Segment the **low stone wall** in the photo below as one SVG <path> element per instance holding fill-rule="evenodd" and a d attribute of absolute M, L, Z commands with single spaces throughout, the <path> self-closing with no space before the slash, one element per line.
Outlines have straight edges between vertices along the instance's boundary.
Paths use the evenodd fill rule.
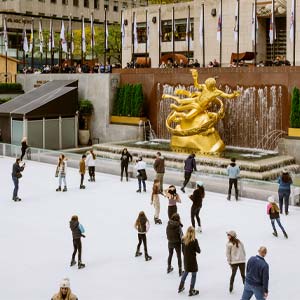
<path fill-rule="evenodd" d="M 300 139 L 294 138 L 283 138 L 279 140 L 278 146 L 278 150 L 280 154 L 285 155 L 289 155 L 294 157 L 297 164 L 300 164 Z"/>

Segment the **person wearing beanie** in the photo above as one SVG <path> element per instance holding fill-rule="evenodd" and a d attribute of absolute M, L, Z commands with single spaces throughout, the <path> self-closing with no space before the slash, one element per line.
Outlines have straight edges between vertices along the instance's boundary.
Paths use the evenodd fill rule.
<path fill-rule="evenodd" d="M 70 288 L 70 282 L 68 278 L 64 278 L 61 282 L 59 292 L 54 295 L 51 299 L 52 300 L 78 300 L 77 296 L 74 294 L 72 292 Z"/>
<path fill-rule="evenodd" d="M 78 216 L 75 215 L 71 217 L 70 224 L 70 228 L 72 232 L 73 241 L 73 245 L 74 251 L 73 249 L 72 259 L 70 265 L 71 267 L 75 265 L 76 264 L 75 257 L 78 250 L 78 269 L 84 268 L 85 266 L 86 265 L 82 263 L 81 258 L 82 252 L 82 248 L 81 237 L 83 237 L 85 238 L 83 226 L 79 223 Z"/>
<path fill-rule="evenodd" d="M 80 189 L 85 189 L 85 185 L 83 184 L 84 182 L 84 177 L 86 170 L 85 159 L 86 161 L 86 155 L 84 154 L 83 156 L 82 154 L 82 158 L 79 163 L 79 172 L 81 176 L 80 187 Z"/>
<path fill-rule="evenodd" d="M 280 210 L 278 206 L 275 201 L 275 199 L 273 196 L 269 196 L 268 199 L 269 205 L 268 203 L 267 210 L 267 214 L 269 215 L 271 222 L 271 223 L 273 230 L 273 234 L 276 238 L 278 235 L 275 225 L 275 220 L 281 229 L 286 239 L 288 236 L 285 230 L 280 221 L 280 216 L 279 214 Z"/>
<path fill-rule="evenodd" d="M 184 182 L 182 188 L 181 186 L 181 190 L 184 194 L 185 192 L 185 188 L 189 181 L 191 177 L 193 171 L 197 171 L 195 158 L 195 154 L 193 153 L 188 156 L 189 157 L 185 160 L 184 173 Z"/>
<path fill-rule="evenodd" d="M 232 187 L 234 184 L 235 192 L 235 197 L 237 201 L 238 199 L 238 178 L 240 174 L 240 169 L 238 165 L 236 165 L 236 159 L 232 157 L 230 165 L 228 165 L 227 170 L 227 174 L 229 178 L 229 186 L 227 200 L 231 201 L 231 195 Z"/>
<path fill-rule="evenodd" d="M 278 178 L 278 182 L 279 186 L 278 191 L 279 202 L 280 214 L 282 214 L 283 210 L 283 204 L 284 202 L 285 210 L 285 214 L 288 215 L 289 211 L 288 212 L 289 204 L 289 199 L 291 191 L 291 184 L 293 184 L 292 178 L 290 177 L 289 173 L 285 170 L 284 169 L 282 175 Z"/>
<path fill-rule="evenodd" d="M 196 218 L 198 226 L 198 231 L 202 233 L 201 222 L 199 215 L 200 211 L 202 207 L 202 203 L 203 199 L 205 196 L 205 192 L 203 184 L 201 181 L 197 181 L 196 183 L 196 187 L 197 187 L 194 191 L 192 195 L 189 196 L 193 203 L 191 207 L 191 222 L 193 227 L 195 228 L 195 218 Z"/>
<path fill-rule="evenodd" d="M 232 231 L 227 232 L 228 241 L 226 245 L 226 254 L 228 263 L 230 266 L 232 271 L 230 279 L 229 291 L 230 293 L 233 291 L 233 287 L 235 276 L 238 268 L 240 271 L 243 283 L 245 282 L 245 269 L 246 255 L 243 243 L 238 239 L 237 240 L 237 235 L 235 231 L 231 230 Z"/>

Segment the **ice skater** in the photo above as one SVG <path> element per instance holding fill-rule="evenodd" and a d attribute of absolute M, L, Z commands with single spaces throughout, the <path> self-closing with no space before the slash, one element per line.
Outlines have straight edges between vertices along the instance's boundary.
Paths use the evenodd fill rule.
<path fill-rule="evenodd" d="M 56 192 L 61 191 L 61 185 L 63 181 L 64 185 L 63 192 L 66 192 L 67 190 L 66 174 L 67 168 L 67 159 L 66 159 L 64 154 L 61 154 L 59 158 L 58 164 L 56 170 L 56 177 L 60 178 L 59 179 L 59 187 L 55 190 L 58 191 Z"/>
<path fill-rule="evenodd" d="M 82 154 L 82 158 L 79 163 L 79 172 L 81 176 L 80 187 L 80 189 L 85 189 L 84 180 L 84 178 L 86 170 L 86 165 L 85 163 L 86 157 L 85 153 L 83 156 Z"/>
<path fill-rule="evenodd" d="M 156 173 L 156 180 L 157 178 L 160 182 L 160 191 L 162 194 L 163 190 L 163 179 L 165 171 L 165 160 L 163 156 L 162 156 L 160 152 L 157 152 L 156 158 L 153 166 Z"/>
<path fill-rule="evenodd" d="M 184 181 L 183 185 L 181 189 L 182 192 L 185 193 L 185 188 L 189 181 L 193 172 L 193 171 L 197 171 L 195 158 L 195 154 L 193 153 L 188 156 L 189 157 L 185 160 L 184 173 Z"/>
<path fill-rule="evenodd" d="M 278 178 L 278 182 L 279 186 L 278 192 L 279 202 L 280 214 L 282 214 L 283 210 L 283 202 L 284 204 L 285 210 L 285 214 L 288 215 L 289 211 L 288 212 L 289 204 L 289 199 L 291 191 L 291 187 L 290 187 L 293 183 L 292 179 L 287 171 L 283 170 L 283 171 L 282 175 Z"/>
<path fill-rule="evenodd" d="M 155 211 L 154 216 L 154 220 L 155 224 L 162 224 L 162 222 L 160 218 L 159 219 L 160 209 L 160 201 L 159 197 L 160 191 L 160 181 L 157 179 L 155 179 L 153 185 L 151 199 L 151 205 L 153 204 Z"/>
<path fill-rule="evenodd" d="M 245 269 L 246 255 L 243 243 L 238 239 L 237 240 L 237 235 L 235 231 L 231 230 L 231 231 L 227 232 L 228 241 L 226 245 L 226 255 L 228 263 L 231 268 L 232 273 L 231 274 L 229 288 L 229 290 L 230 294 L 233 290 L 234 281 L 237 270 L 239 268 L 243 283 L 245 282 Z"/>
<path fill-rule="evenodd" d="M 132 162 L 132 155 L 128 152 L 127 148 L 124 148 L 122 151 L 120 161 L 121 159 L 121 176 L 120 180 L 123 181 L 123 174 L 125 170 L 126 180 L 127 182 L 128 180 L 128 168 L 129 162 Z"/>
<path fill-rule="evenodd" d="M 144 212 L 142 210 L 139 214 L 137 219 L 135 223 L 135 227 L 138 232 L 138 243 L 135 255 L 137 257 L 142 255 L 142 253 L 140 251 L 140 247 L 143 242 L 144 248 L 145 260 L 148 261 L 152 259 L 152 257 L 148 255 L 147 245 L 147 241 L 146 234 L 148 231 L 150 227 L 150 224 Z"/>
<path fill-rule="evenodd" d="M 26 151 L 29 147 L 27 143 L 27 137 L 23 137 L 22 141 L 21 142 L 21 158 L 20 158 L 22 162 L 24 155 L 25 157 Z"/>
<path fill-rule="evenodd" d="M 136 164 L 135 167 L 137 171 L 138 187 L 139 187 L 137 191 L 136 192 L 140 193 L 141 191 L 141 185 L 143 185 L 143 191 L 146 192 L 146 182 L 147 178 L 146 169 L 146 163 L 143 161 L 141 155 L 138 159 Z"/>
<path fill-rule="evenodd" d="M 168 199 L 169 203 L 168 204 L 168 216 L 169 220 L 170 220 L 174 213 L 177 213 L 177 203 L 181 203 L 181 200 L 178 194 L 177 193 L 176 188 L 174 185 L 170 185 L 168 189 L 165 191 L 165 195 Z"/>
<path fill-rule="evenodd" d="M 22 176 L 21 172 L 23 172 L 25 167 L 25 163 L 24 162 L 21 166 L 20 164 L 21 160 L 20 158 L 17 158 L 12 168 L 12 178 L 14 185 L 13 195 L 12 200 L 18 202 L 16 201 L 21 201 L 21 198 L 18 197 L 19 184 L 19 180 Z"/>
<path fill-rule="evenodd" d="M 199 295 L 199 291 L 194 289 L 196 281 L 196 278 L 198 270 L 198 266 L 197 261 L 196 254 L 201 252 L 198 242 L 198 241 L 195 236 L 195 231 L 194 227 L 190 226 L 187 230 L 186 234 L 183 238 L 183 242 L 182 247 L 183 245 L 184 263 L 184 272 L 182 276 L 178 291 L 178 293 L 183 292 L 184 288 L 185 281 L 189 273 L 192 273 L 192 276 L 190 285 L 189 296 Z"/>
<path fill-rule="evenodd" d="M 199 215 L 200 211 L 202 207 L 203 198 L 205 197 L 205 192 L 203 184 L 203 182 L 197 180 L 196 185 L 197 188 L 196 188 L 193 193 L 189 198 L 191 199 L 193 203 L 191 209 L 191 222 L 193 227 L 195 228 L 195 218 L 196 218 L 198 226 L 198 228 L 197 230 L 202 233 L 201 222 Z"/>
<path fill-rule="evenodd" d="M 76 264 L 75 257 L 78 250 L 78 269 L 84 268 L 85 267 L 85 263 L 84 265 L 81 260 L 82 252 L 82 248 L 81 237 L 83 237 L 85 238 L 83 226 L 79 223 L 78 217 L 77 215 L 73 215 L 71 218 L 70 224 L 70 228 L 72 232 L 73 240 L 73 245 L 74 251 L 73 249 L 72 259 L 70 265 L 71 267 L 75 265 Z"/>
<path fill-rule="evenodd" d="M 95 170 L 96 160 L 96 156 L 93 151 L 92 149 L 91 149 L 88 154 L 86 160 L 86 164 L 88 167 L 89 177 L 90 177 L 88 181 L 93 182 L 95 182 Z"/>
<path fill-rule="evenodd" d="M 175 213 L 168 222 L 168 224 L 166 230 L 167 237 L 168 241 L 168 252 L 169 250 L 168 262 L 167 273 L 173 272 L 173 268 L 171 264 L 174 250 L 176 251 L 178 264 L 179 276 L 182 276 L 183 273 L 182 268 L 181 247 L 183 234 L 182 231 L 183 224 L 182 226 L 179 214 Z"/>
<path fill-rule="evenodd" d="M 235 194 L 236 202 L 238 199 L 238 178 L 240 174 L 240 169 L 238 165 L 236 165 L 236 160 L 235 158 L 231 158 L 231 162 L 229 166 L 228 164 L 227 171 L 227 172 L 229 179 L 229 186 L 227 200 L 231 201 L 231 196 L 232 186 L 234 185 L 235 190 Z"/>
<path fill-rule="evenodd" d="M 70 286 L 70 282 L 68 278 L 64 278 L 61 282 L 59 292 L 52 297 L 51 300 L 78 300 L 77 296 L 76 295 L 72 293 Z"/>
<path fill-rule="evenodd" d="M 279 214 L 280 210 L 278 206 L 275 201 L 275 199 L 273 196 L 269 196 L 268 199 L 269 205 L 268 203 L 267 210 L 267 214 L 269 215 L 271 222 L 271 223 L 273 230 L 273 234 L 276 238 L 278 235 L 275 225 L 275 220 L 281 229 L 285 238 L 288 238 L 288 236 L 284 228 L 281 223 Z"/>

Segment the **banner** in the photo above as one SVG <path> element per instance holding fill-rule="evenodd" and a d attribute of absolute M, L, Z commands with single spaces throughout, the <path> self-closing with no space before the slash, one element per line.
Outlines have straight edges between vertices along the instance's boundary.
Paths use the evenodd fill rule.
<path fill-rule="evenodd" d="M 61 26 L 60 38 L 61 42 L 62 50 L 63 52 L 67 52 L 68 51 L 67 48 L 67 42 L 65 38 L 65 32 L 64 21 L 62 21 Z"/>
<path fill-rule="evenodd" d="M 39 49 L 41 50 L 39 50 L 42 55 L 43 53 L 43 41 L 44 43 L 43 38 L 42 27 L 42 23 L 40 19 L 39 21 Z"/>
<path fill-rule="evenodd" d="M 84 52 L 85 54 L 86 50 L 86 44 L 85 29 L 84 19 L 82 16 L 82 29 L 81 27 L 82 34 L 82 38 L 81 36 L 82 42 L 82 52 Z"/>
<path fill-rule="evenodd" d="M 125 30 L 124 16 L 122 12 L 121 25 L 121 29 L 122 43 L 122 47 L 126 46 L 125 45 L 125 37 L 126 33 Z"/>
<path fill-rule="evenodd" d="M 238 1 L 240 0 L 236 0 L 235 15 L 234 33 L 234 38 L 236 43 L 238 40 L 238 35 L 239 27 L 238 29 L 239 18 L 238 5 Z"/>
<path fill-rule="evenodd" d="M 106 44 L 105 45 L 106 49 L 108 49 L 108 45 L 109 33 L 108 26 L 108 22 L 106 19 L 105 31 L 106 39 L 105 40 Z"/>
<path fill-rule="evenodd" d="M 51 18 L 50 23 L 50 28 L 49 37 L 48 50 L 50 51 L 55 47 L 54 34 L 53 25 L 53 21 Z"/>
<path fill-rule="evenodd" d="M 203 6 L 201 9 L 200 18 L 199 31 L 199 35 L 200 47 L 203 48 L 204 42 L 204 34 L 203 30 L 204 32 L 203 21 Z"/>
<path fill-rule="evenodd" d="M 29 48 L 28 47 L 28 42 L 26 34 L 26 26 L 24 25 L 22 36 L 23 42 L 23 50 L 25 53 L 28 52 Z"/>
<path fill-rule="evenodd" d="M 221 39 L 222 25 L 222 18 L 221 5 L 221 1 L 219 4 L 218 17 L 217 32 L 217 40 L 220 44 L 221 43 Z"/>
<path fill-rule="evenodd" d="M 291 10 L 290 25 L 290 32 L 289 34 L 291 43 L 294 43 L 294 34 L 295 18 L 295 9 L 294 4 L 295 6 L 294 0 L 292 0 Z"/>
<path fill-rule="evenodd" d="M 32 18 L 31 27 L 30 37 L 29 44 L 29 52 L 32 52 L 33 50 L 33 37 L 34 39 L 33 34 L 33 20 Z"/>
<path fill-rule="evenodd" d="M 138 41 L 137 30 L 136 13 L 134 13 L 134 22 L 133 27 L 134 43 L 134 49 L 137 49 L 138 45 Z"/>
<path fill-rule="evenodd" d="M 270 44 L 273 44 L 275 39 L 276 39 L 276 34 L 275 23 L 274 6 L 274 0 L 272 0 L 271 14 L 270 23 L 269 32 L 269 36 Z"/>
<path fill-rule="evenodd" d="M 3 35 L 5 50 L 6 54 L 8 50 L 8 38 L 7 29 L 7 25 L 6 16 L 4 19 L 4 24 Z"/>
<path fill-rule="evenodd" d="M 93 49 L 95 45 L 95 35 L 94 22 L 93 13 L 91 13 L 90 23 L 91 29 L 91 48 Z"/>
<path fill-rule="evenodd" d="M 252 27 L 251 34 L 252 42 L 255 43 L 256 41 L 255 42 L 256 33 L 258 29 L 258 22 L 256 13 L 255 9 L 255 5 L 253 2 L 252 7 L 252 21 L 251 19 L 252 24 L 251 29 Z"/>

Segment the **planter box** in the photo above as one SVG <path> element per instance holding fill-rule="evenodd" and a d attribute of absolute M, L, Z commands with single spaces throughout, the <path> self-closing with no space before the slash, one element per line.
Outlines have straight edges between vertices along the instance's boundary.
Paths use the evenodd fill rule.
<path fill-rule="evenodd" d="M 142 122 L 148 121 L 147 120 L 147 118 L 141 117 L 135 117 L 117 116 L 111 116 L 111 123 L 120 124 L 134 125 L 138 126 L 142 120 Z"/>
<path fill-rule="evenodd" d="M 288 136 L 295 137 L 299 137 L 300 139 L 300 128 L 288 128 Z"/>

